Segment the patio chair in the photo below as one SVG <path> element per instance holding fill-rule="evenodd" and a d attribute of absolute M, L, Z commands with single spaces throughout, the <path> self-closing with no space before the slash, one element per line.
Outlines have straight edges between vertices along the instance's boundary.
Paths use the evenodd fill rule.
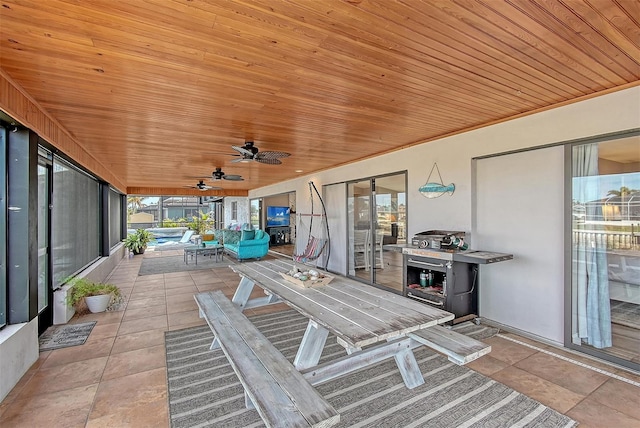
<path fill-rule="evenodd" d="M 193 230 L 186 230 L 179 242 L 180 243 L 184 244 L 189 243 L 192 236 L 193 236 L 194 232 Z"/>

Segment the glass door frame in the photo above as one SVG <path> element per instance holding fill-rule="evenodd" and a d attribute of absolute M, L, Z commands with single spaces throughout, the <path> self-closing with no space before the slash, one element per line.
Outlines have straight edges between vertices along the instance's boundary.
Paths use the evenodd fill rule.
<path fill-rule="evenodd" d="M 52 235 L 51 231 L 52 211 L 53 179 L 53 163 L 51 153 L 40 148 L 38 158 L 38 168 L 42 167 L 46 169 L 47 194 L 45 195 L 38 195 L 38 204 L 40 209 L 41 198 L 45 196 L 47 208 L 46 213 L 47 213 L 46 224 L 42 225 L 38 220 L 38 260 L 42 254 L 46 255 L 45 268 L 46 272 L 41 272 L 42 267 L 38 261 L 38 279 L 44 274 L 44 289 L 47 293 L 46 300 L 46 304 L 43 308 L 38 307 L 38 326 L 39 334 L 43 333 L 49 326 L 53 325 L 53 315 L 54 295 L 52 275 L 52 262 L 51 241 Z M 40 241 L 43 237 L 46 241 L 46 245 L 42 249 Z M 44 236 L 40 234 L 40 229 L 45 226 Z M 38 288 L 40 294 L 40 285 Z"/>
<path fill-rule="evenodd" d="M 408 214 L 408 199 L 406 196 L 408 192 L 408 171 L 400 171 L 352 180 L 346 182 L 347 218 L 347 276 L 376 287 L 400 294 L 402 293 L 402 287 L 396 290 L 377 282 L 376 267 L 376 256 L 377 252 L 382 250 L 379 247 L 380 243 L 373 237 L 377 236 L 375 232 L 378 228 L 379 224 L 377 208 L 377 201 L 376 180 L 380 181 L 386 178 L 397 176 L 403 176 L 404 180 L 405 205 L 404 230 L 407 230 Z M 369 202 L 368 213 L 368 233 L 364 239 L 364 243 L 360 243 L 360 238 L 356 244 L 355 240 L 356 229 L 355 226 L 355 205 L 353 208 L 354 212 L 349 212 L 350 201 L 354 196 L 350 194 L 355 184 L 369 182 L 368 194 L 365 195 Z M 364 245 L 364 248 L 370 248 L 370 251 L 363 250 L 364 256 L 368 259 L 364 261 L 364 265 L 369 267 L 369 275 L 366 279 L 362 276 L 358 276 L 355 271 L 356 261 L 355 253 L 358 245 Z M 402 276 L 398 279 L 402 285 Z"/>
<path fill-rule="evenodd" d="M 564 282 L 565 286 L 564 319 L 564 346 L 575 351 L 617 364 L 624 367 L 628 367 L 634 370 L 639 370 L 640 364 L 624 359 L 605 351 L 589 345 L 574 343 L 574 309 L 575 299 L 573 263 L 574 227 L 573 186 L 573 153 L 576 146 L 605 143 L 624 138 L 640 136 L 640 129 L 628 131 L 610 134 L 569 142 L 564 145 L 565 155 L 564 210 L 565 214 L 564 223 L 565 234 L 564 239 L 565 257 Z"/>

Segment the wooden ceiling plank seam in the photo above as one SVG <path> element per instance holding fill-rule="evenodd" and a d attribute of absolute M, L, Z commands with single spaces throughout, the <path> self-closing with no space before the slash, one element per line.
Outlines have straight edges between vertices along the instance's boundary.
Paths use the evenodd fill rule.
<path fill-rule="evenodd" d="M 464 41 L 451 37 L 451 31 L 457 30 L 435 19 L 434 24 L 425 31 L 422 26 L 415 25 L 409 26 L 405 24 L 407 30 L 423 39 L 420 44 L 414 39 L 405 38 L 405 46 L 418 55 L 411 55 L 406 51 L 406 55 L 419 61 L 419 55 L 429 55 L 439 60 L 464 70 L 472 74 L 477 74 L 471 71 L 476 67 L 485 70 L 486 75 L 493 75 L 500 76 L 507 81 L 512 82 L 510 87 L 515 91 L 520 90 L 521 92 L 532 93 L 544 88 L 555 93 L 558 98 L 566 99 L 570 96 L 569 92 L 560 89 L 549 81 L 548 76 L 538 72 L 527 64 L 517 61 L 509 56 L 508 57 L 468 36 Z M 390 10 L 385 10 L 384 16 L 391 20 L 398 13 Z M 430 16 L 423 10 L 415 10 L 414 15 Z M 408 16 L 405 21 L 415 23 L 414 16 Z M 441 58 L 456 58 L 457 62 L 445 61 Z M 390 4 L 389 2 L 379 1 L 375 3 L 384 6 Z M 396 32 L 388 31 L 396 36 L 399 41 L 402 36 Z M 543 100 L 536 97 L 537 105 L 544 104 Z M 399 17 L 395 17 L 394 22 L 400 25 Z M 522 85 L 522 76 L 528 76 Z M 514 72 L 520 80 L 519 85 Z M 445 29 L 449 30 L 447 36 Z M 456 56 L 458 52 L 461 56 Z"/>
<path fill-rule="evenodd" d="M 636 63 L 640 62 L 639 58 L 640 54 L 639 47 L 640 39 L 634 40 L 633 36 L 630 38 L 627 33 L 622 31 L 604 16 L 600 13 L 600 9 L 587 0 L 580 1 L 570 0 L 560 0 L 565 6 L 582 19 L 586 21 L 588 26 L 612 44 L 617 46 L 628 56 L 631 52 L 636 54 L 629 57 Z M 622 11 L 626 14 L 626 9 L 619 9 Z M 633 0 L 636 5 L 638 0 Z M 600 1 L 596 4 L 600 6 Z M 634 15 L 628 15 L 633 17 Z"/>
<path fill-rule="evenodd" d="M 442 14 L 458 20 L 461 28 L 466 27 L 470 27 L 479 33 L 479 36 L 486 38 L 488 44 L 495 44 L 496 49 L 502 49 L 506 55 L 510 55 L 525 63 L 530 64 L 533 68 L 542 72 L 552 78 L 560 84 L 563 83 L 571 87 L 574 94 L 583 94 L 589 88 L 587 83 L 578 82 L 574 79 L 567 76 L 562 72 L 553 68 L 552 65 L 557 63 L 548 59 L 544 61 L 534 56 L 529 52 L 524 50 L 521 46 L 532 48 L 515 35 L 504 30 L 497 26 L 489 17 L 485 16 L 475 15 L 475 9 L 470 10 L 459 8 L 453 11 L 443 6 L 438 8 Z M 499 30 L 498 34 L 495 30 Z"/>
<path fill-rule="evenodd" d="M 588 46 L 592 46 L 615 63 L 632 75 L 637 77 L 638 60 L 629 55 L 629 51 L 622 50 L 591 25 L 585 25 L 585 21 L 573 10 L 567 7 L 563 2 L 556 0 L 537 0 L 534 6 L 546 12 L 558 25 L 566 28 L 570 31 L 580 35 L 581 40 L 583 40 L 587 43 L 582 50 L 589 54 Z M 562 8 L 565 19 L 559 20 L 556 16 L 560 8 Z M 610 25 L 619 29 L 614 23 L 617 19 L 611 16 L 611 19 L 607 18 Z M 627 16 L 625 22 L 631 22 L 633 17 Z M 640 50 L 640 46 L 636 46 L 631 52 Z M 637 36 L 639 43 L 640 41 L 640 35 Z M 626 34 L 622 30 L 621 34 Z"/>
<path fill-rule="evenodd" d="M 554 43 L 555 48 L 561 48 L 562 44 L 573 49 L 575 62 L 585 63 L 595 59 L 593 63 L 594 72 L 606 79 L 612 84 L 616 85 L 630 82 L 633 78 L 632 72 L 620 65 L 614 58 L 607 54 L 583 36 L 583 32 L 588 32 L 589 27 L 585 28 L 584 21 L 580 29 L 574 30 L 558 21 L 555 16 L 551 16 L 548 10 L 542 8 L 536 4 L 522 2 L 514 4 L 513 0 L 509 0 L 515 9 L 528 16 L 542 27 L 558 36 L 558 40 L 563 43 Z M 614 50 L 614 47 L 609 43 L 608 50 Z M 568 10 L 564 13 L 571 14 Z"/>
<path fill-rule="evenodd" d="M 416 92 L 421 92 L 424 87 L 432 87 L 439 90 L 443 87 L 455 88 L 455 90 L 468 93 L 470 95 L 477 94 L 477 89 L 483 87 L 483 83 L 488 84 L 494 89 L 501 92 L 494 95 L 489 94 L 477 102 L 489 104 L 487 107 L 494 107 L 500 105 L 509 104 L 513 106 L 522 106 L 523 102 L 521 98 L 516 100 L 515 90 L 508 92 L 508 86 L 482 75 L 472 73 L 465 69 L 461 69 L 457 67 L 452 67 L 450 64 L 433 57 L 432 61 L 448 68 L 448 70 L 434 66 L 427 66 L 427 71 L 420 75 L 416 75 L 415 69 L 407 68 L 405 73 L 400 73 L 387 70 L 385 75 L 390 77 L 395 76 L 399 81 L 403 76 L 405 83 L 409 81 L 415 84 Z M 342 51 L 345 66 L 351 69 L 355 68 L 347 51 Z M 456 77 L 463 79 L 468 87 L 455 86 L 451 83 L 456 82 Z M 530 99 L 529 107 L 540 105 L 542 101 Z M 397 85 L 393 79 L 387 79 L 389 85 Z M 450 99 L 454 102 L 459 98 L 453 94 Z M 337 46 L 331 46 L 333 52 L 339 52 Z M 419 80 L 426 78 L 422 76 L 428 76 L 428 80 Z M 382 72 L 384 68 L 378 66 Z M 329 49 L 329 46 L 323 46 L 324 48 Z"/>
<path fill-rule="evenodd" d="M 521 61 L 523 65 L 529 66 L 530 73 L 528 74 L 534 73 L 539 77 L 546 76 L 545 81 L 557 90 L 563 87 L 567 87 L 567 84 L 564 79 L 555 78 L 554 80 L 549 80 L 553 77 L 547 73 L 540 73 L 539 66 L 535 66 L 528 61 Z M 451 29 L 461 34 L 466 34 L 468 40 L 471 40 L 478 37 L 478 29 L 471 25 L 463 21 L 461 21 L 459 26 Z M 431 14 L 440 12 L 439 16 L 442 22 L 447 22 L 447 19 L 451 19 L 450 15 L 443 13 L 436 8 L 434 8 L 432 4 L 428 4 L 423 8 L 415 9 L 415 15 L 421 14 L 424 16 L 432 16 L 430 15 L 426 15 L 427 11 Z M 521 57 L 520 52 L 508 45 L 504 45 L 507 47 L 506 52 L 501 53 L 503 57 L 509 57 L 516 58 Z M 568 87 L 569 93 L 573 95 L 576 91 L 577 88 L 573 87 Z M 566 91 L 564 96 L 560 97 L 562 100 L 567 99 Z M 407 7 L 412 7 L 412 5 L 407 5 Z M 494 51 L 499 52 L 495 48 Z M 467 29 L 466 33 L 463 30 Z M 483 43 L 488 46 L 486 42 Z"/>
<path fill-rule="evenodd" d="M 601 8 L 602 14 L 630 41 L 637 47 L 640 47 L 640 39 L 639 35 L 640 31 L 640 14 L 638 13 L 640 9 L 640 5 L 637 0 L 635 2 L 623 0 L 610 0 L 615 7 L 616 10 L 619 10 L 626 16 L 622 23 L 628 25 L 621 26 L 618 22 L 620 21 L 615 14 L 609 13 L 607 8 Z M 633 8 L 635 5 L 635 11 Z"/>
<path fill-rule="evenodd" d="M 486 76 L 480 76 L 476 73 L 470 73 L 465 76 L 468 79 L 472 79 L 472 80 L 477 77 L 479 79 L 486 78 Z M 389 62 L 385 64 L 388 68 L 386 69 L 393 69 L 392 63 L 390 60 Z M 344 39 L 351 43 L 356 42 L 351 38 L 346 38 Z M 541 105 L 541 104 L 540 100 L 537 100 L 537 104 L 532 104 L 537 107 Z M 447 73 L 442 73 L 443 78 L 447 78 Z M 508 98 L 509 93 L 506 93 L 502 96 Z M 522 103 L 522 99 L 517 99 L 518 103 Z M 396 55 L 400 55 L 402 53 L 397 51 Z M 381 51 L 388 54 L 389 54 L 389 51 Z M 371 48 L 376 48 L 372 46 L 371 46 Z M 442 62 L 440 63 L 444 64 L 446 63 Z M 449 73 L 452 70 L 448 70 Z M 500 85 L 504 87 L 504 84 Z M 396 59 L 396 63 L 397 61 L 399 59 Z M 333 50 L 329 49 L 330 50 L 333 52 Z M 504 102 L 504 99 L 501 101 Z M 325 44 L 328 42 L 324 42 Z M 449 64 L 445 65 L 449 66 Z M 567 98 L 563 98 L 561 99 L 565 99 Z M 424 73 L 427 74 L 429 73 Z"/>
<path fill-rule="evenodd" d="M 561 44 L 561 40 L 555 38 L 553 43 L 544 39 L 507 15 L 502 10 L 498 11 L 493 3 L 484 1 L 474 3 L 475 7 L 467 0 L 455 0 L 459 2 L 464 2 L 473 9 L 475 13 L 492 22 L 495 26 L 519 39 L 523 44 L 543 55 L 541 59 L 546 58 L 557 65 L 559 70 L 565 78 L 571 79 L 587 88 L 592 88 L 592 82 L 597 82 L 599 87 L 590 91 L 596 91 L 612 87 L 615 84 L 587 67 L 567 53 L 559 50 L 555 47 L 555 43 Z M 526 18 L 539 29 L 539 24 L 528 16 L 520 13 L 520 17 Z"/>
<path fill-rule="evenodd" d="M 47 142 L 66 153 L 73 152 L 73 158 L 90 171 L 105 180 L 121 191 L 126 187 L 124 182 L 110 172 L 99 160 L 95 158 L 82 146 L 76 141 L 66 129 L 53 118 L 32 98 L 26 95 L 19 85 L 15 82 L 0 68 L 0 87 L 4 90 L 0 91 L 0 108 L 21 123 L 29 127 Z"/>
<path fill-rule="evenodd" d="M 155 92 L 157 97 L 159 87 L 166 86 L 171 97 L 175 98 L 175 92 L 178 91 L 194 99 L 202 95 L 202 88 L 195 87 L 191 89 L 187 86 L 176 86 L 176 82 L 172 81 L 153 81 L 154 86 L 150 86 L 150 76 L 133 76 L 128 80 L 127 84 L 118 84 L 118 76 L 113 76 L 112 73 L 100 73 L 97 76 L 90 72 L 89 76 L 100 80 L 100 87 L 110 86 L 115 91 L 143 94 L 145 90 Z M 250 86 L 248 79 L 245 84 L 236 83 L 237 89 L 242 91 L 255 93 L 256 95 L 260 94 L 257 89 Z M 69 79 L 70 75 L 60 75 L 58 80 L 50 79 L 46 84 L 53 85 L 59 82 L 63 83 Z M 41 77 L 47 76 L 54 77 L 58 74 L 55 70 L 45 69 L 40 73 Z M 274 95 L 276 88 L 264 87 L 262 93 L 266 96 L 270 97 Z M 17 68 L 6 65 L 19 65 L 18 61 L 14 59 L 10 64 L 3 64 L 5 69 L 17 72 Z M 80 82 L 84 80 L 86 69 L 82 69 L 83 73 L 80 75 L 73 75 L 73 81 Z M 27 69 L 30 61 L 23 61 L 24 66 L 23 69 Z M 41 80 L 37 80 L 42 86 L 46 86 Z M 226 87 L 231 87 L 233 86 L 224 82 Z M 113 80 L 113 85 L 108 82 Z M 83 89 L 75 87 L 76 90 Z M 184 76 L 187 78 L 193 76 Z"/>

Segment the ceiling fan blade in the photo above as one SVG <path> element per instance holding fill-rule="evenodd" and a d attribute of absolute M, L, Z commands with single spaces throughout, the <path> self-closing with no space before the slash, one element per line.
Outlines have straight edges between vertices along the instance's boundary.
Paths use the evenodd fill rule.
<path fill-rule="evenodd" d="M 222 177 L 224 180 L 235 181 L 244 181 L 244 177 L 243 179 L 240 175 L 225 175 Z"/>
<path fill-rule="evenodd" d="M 282 163 L 279 159 L 271 158 L 260 158 L 256 157 L 254 160 L 257 162 L 266 164 L 277 165 L 282 164 Z"/>
<path fill-rule="evenodd" d="M 235 159 L 229 162 L 233 163 L 246 162 L 253 160 L 249 157 L 240 157 L 237 159 Z"/>
<path fill-rule="evenodd" d="M 290 156 L 290 153 L 277 151 L 266 151 L 262 152 L 259 152 L 256 156 L 256 158 L 267 159 L 274 159 L 288 157 Z"/>
<path fill-rule="evenodd" d="M 231 145 L 232 149 L 233 149 L 240 153 L 242 156 L 249 157 L 253 157 L 253 153 L 245 148 L 246 147 L 232 146 Z"/>

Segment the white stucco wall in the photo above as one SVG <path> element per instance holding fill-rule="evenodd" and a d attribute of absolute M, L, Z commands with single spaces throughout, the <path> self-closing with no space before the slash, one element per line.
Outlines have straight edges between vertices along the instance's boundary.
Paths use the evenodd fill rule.
<path fill-rule="evenodd" d="M 640 128 L 640 87 L 634 87 L 506 122 L 401 150 L 388 154 L 251 191 L 249 197 L 254 198 L 296 191 L 298 213 L 310 210 L 307 182 L 312 179 L 319 189 L 324 185 L 404 170 L 408 171 L 408 237 L 427 229 L 443 229 L 472 231 L 474 214 L 472 204 L 472 159 L 476 157 L 547 145 L 632 129 Z M 438 164 L 444 183 L 455 183 L 457 189 L 452 197 L 446 196 L 435 199 L 426 199 L 416 190 L 425 183 L 434 162 Z M 516 301 L 510 311 L 525 311 L 537 306 L 536 310 L 543 311 L 547 302 Z M 508 325 L 513 321 L 507 312 L 498 312 L 492 314 Z M 563 183 L 559 182 L 550 197 L 563 198 Z M 538 222 L 537 214 L 524 212 L 522 218 L 524 222 Z M 555 332 L 535 333 L 554 341 L 559 341 Z M 560 235 L 547 245 L 562 247 L 564 237 Z M 485 287 L 483 299 L 492 299 L 491 291 Z M 492 248 L 481 249 L 508 252 L 508 247 Z M 332 257 L 345 257 L 344 252 L 333 251 Z M 555 281 L 559 288 L 564 280 L 559 274 Z M 557 320 L 562 318 L 562 314 L 554 313 L 548 315 Z M 499 263 L 491 268 L 501 269 Z M 475 245 L 471 234 L 471 246 Z M 553 311 L 561 311 L 562 305 Z M 543 268 L 532 265 L 532 269 Z"/>
<path fill-rule="evenodd" d="M 228 227 L 232 223 L 241 225 L 250 222 L 250 207 L 249 198 L 245 197 L 224 197 L 224 228 Z M 235 219 L 232 218 L 232 202 L 237 202 L 237 218 Z"/>
<path fill-rule="evenodd" d="M 37 360 L 39 356 L 38 331 L 38 319 L 34 318 L 31 322 L 12 325 L 6 327 L 0 331 L 0 402 L 4 399 L 27 371 Z"/>

